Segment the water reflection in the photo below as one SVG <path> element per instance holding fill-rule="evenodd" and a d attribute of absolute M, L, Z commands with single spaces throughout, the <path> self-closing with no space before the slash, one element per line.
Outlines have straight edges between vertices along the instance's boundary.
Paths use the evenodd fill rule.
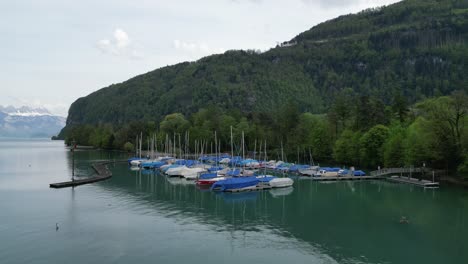
<path fill-rule="evenodd" d="M 467 232 L 461 226 L 466 223 L 466 211 L 458 208 L 467 208 L 468 202 L 448 206 L 455 210 L 452 218 L 451 211 L 444 202 L 443 190 L 427 190 L 381 181 L 320 183 L 300 179 L 294 188 L 244 193 L 215 193 L 207 191 L 201 191 L 191 183 L 179 178 L 167 178 L 157 173 L 130 172 L 126 167 L 116 168 L 114 179 L 100 186 L 111 192 L 131 196 L 135 207 L 142 204 L 149 207 L 143 210 L 155 214 L 161 214 L 182 225 L 197 223 L 208 229 L 232 234 L 231 238 L 236 240 L 246 232 L 266 241 L 264 246 L 274 248 L 276 244 L 271 238 L 282 240 L 281 247 L 291 247 L 315 256 L 327 256 L 341 263 L 405 263 L 409 259 L 419 262 L 432 263 L 442 255 L 449 257 L 447 253 L 436 250 L 427 253 L 427 248 L 434 248 L 431 241 L 452 240 L 451 232 Z M 400 225 L 398 221 L 403 214 L 411 219 L 411 224 L 405 227 Z M 454 253 L 465 247 L 459 244 L 448 251 Z M 435 226 L 445 226 L 444 231 L 434 229 Z M 405 250 L 410 246 L 415 253 L 410 254 Z M 448 209 L 448 215 L 439 213 Z M 131 184 L 133 178 L 137 179 Z"/>

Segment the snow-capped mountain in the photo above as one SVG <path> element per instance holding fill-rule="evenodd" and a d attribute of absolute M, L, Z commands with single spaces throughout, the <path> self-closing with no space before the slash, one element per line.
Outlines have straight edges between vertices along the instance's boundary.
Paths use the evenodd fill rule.
<path fill-rule="evenodd" d="M 16 108 L 12 106 L 8 106 L 6 107 L 0 106 L 0 112 L 3 112 L 11 116 L 45 116 L 43 115 L 53 116 L 48 110 L 42 107 L 34 108 L 26 106 L 21 106 L 23 107 Z"/>
<path fill-rule="evenodd" d="M 7 107 L 0 106 L 0 137 L 12 137 L 21 138 L 28 137 L 26 138 L 35 137 L 50 137 L 58 134 L 58 133 L 65 125 L 66 118 L 53 115 L 46 109 L 41 107 L 39 108 L 35 108 L 24 106 L 17 108 L 10 106 L 5 106 Z"/>

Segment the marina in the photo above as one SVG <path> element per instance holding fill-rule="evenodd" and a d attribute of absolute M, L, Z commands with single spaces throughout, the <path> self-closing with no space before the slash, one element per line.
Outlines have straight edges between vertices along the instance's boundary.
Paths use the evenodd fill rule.
<path fill-rule="evenodd" d="M 314 181 L 312 177 L 301 177 L 284 173 L 294 179 L 293 186 L 285 188 L 253 188 L 249 191 L 217 192 L 199 188 L 194 181 L 176 177 L 168 177 L 158 170 L 133 169 L 123 162 L 106 165 L 113 177 L 106 180 L 84 185 L 79 188 L 64 188 L 51 191 L 46 183 L 67 181 L 72 173 L 72 155 L 60 142 L 31 142 L 8 144 L 0 144 L 0 158 L 8 164 L 0 169 L 1 240 L 0 255 L 5 263 L 50 263 L 52 258 L 57 263 L 127 263 L 133 260 L 139 263 L 185 263 L 193 260 L 194 255 L 210 255 L 202 261 L 207 264 L 248 262 L 273 264 L 286 262 L 305 263 L 427 263 L 462 263 L 468 257 L 465 243 L 459 243 L 467 234 L 466 191 L 448 186 L 438 189 L 416 188 L 412 185 L 379 180 Z M 75 152 L 75 175 L 77 179 L 90 176 L 94 171 L 92 165 L 107 160 L 124 160 L 126 153 L 87 150 Z M 407 250 L 410 246 L 416 257 L 409 259 Z M 406 217 L 408 223 L 400 224 L 402 216 Z M 451 246 L 440 246 L 439 240 Z M 24 254 L 23 248 L 28 248 L 28 254 Z M 15 161 L 28 160 L 27 164 Z M 168 248 L 180 248 L 176 252 Z M 282 171 L 275 174 L 281 177 Z"/>

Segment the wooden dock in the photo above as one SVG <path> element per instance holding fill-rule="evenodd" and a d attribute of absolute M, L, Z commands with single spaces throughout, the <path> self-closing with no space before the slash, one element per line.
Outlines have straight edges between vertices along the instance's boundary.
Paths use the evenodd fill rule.
<path fill-rule="evenodd" d="M 314 181 L 338 181 L 361 180 L 372 180 L 381 179 L 381 177 L 377 176 L 322 176 L 318 177 L 314 176 L 309 178 Z"/>
<path fill-rule="evenodd" d="M 92 164 L 92 168 L 96 171 L 97 175 L 92 177 L 89 177 L 84 179 L 68 181 L 66 182 L 52 183 L 48 186 L 51 188 L 60 188 L 73 187 L 86 184 L 97 182 L 101 181 L 106 180 L 112 177 L 112 172 L 108 169 L 107 165 L 113 163 L 120 162 L 124 162 L 122 161 L 107 161 L 105 162 L 101 162 Z"/>
<path fill-rule="evenodd" d="M 413 178 L 396 176 L 392 176 L 387 178 L 385 178 L 389 181 L 393 182 L 409 184 L 414 185 L 421 187 L 428 188 L 439 188 L 439 183 L 426 180 L 421 180 Z"/>

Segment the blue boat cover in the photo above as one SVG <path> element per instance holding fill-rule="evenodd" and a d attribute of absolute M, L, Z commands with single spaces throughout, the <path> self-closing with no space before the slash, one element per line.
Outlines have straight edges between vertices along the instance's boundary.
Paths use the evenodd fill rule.
<path fill-rule="evenodd" d="M 297 164 L 298 165 L 294 165 L 289 168 L 289 171 L 294 172 L 299 171 L 301 169 L 306 169 L 311 167 L 309 165 L 305 165 Z"/>
<path fill-rule="evenodd" d="M 364 176 L 366 175 L 365 172 L 364 172 L 361 170 L 358 170 L 354 171 L 353 177 L 354 176 Z M 342 175 L 346 175 L 350 174 L 350 171 L 346 169 L 344 170 L 339 174 Z"/>
<path fill-rule="evenodd" d="M 166 164 L 165 162 L 159 161 L 155 161 L 151 162 L 144 162 L 140 165 L 144 168 L 157 168 L 161 167 L 161 166 Z"/>
<path fill-rule="evenodd" d="M 255 177 L 242 177 L 238 178 L 231 178 L 223 180 L 218 181 L 213 184 L 211 188 L 211 190 L 217 190 L 222 191 L 235 189 L 239 189 L 243 188 L 256 186 L 259 182 L 259 180 Z"/>
<path fill-rule="evenodd" d="M 233 170 L 229 170 L 226 174 L 226 176 L 240 176 L 241 172 L 239 169 L 231 169 Z"/>
<path fill-rule="evenodd" d="M 336 168 L 338 167 L 333 168 L 327 167 L 321 167 L 320 170 L 324 170 L 328 172 L 338 172 L 338 171 L 342 169 L 340 168 Z"/>
<path fill-rule="evenodd" d="M 163 167 L 163 172 L 165 172 L 171 168 L 175 168 L 183 166 L 181 165 L 174 165 L 174 164 L 169 166 L 164 168 Z"/>
<path fill-rule="evenodd" d="M 199 178 L 200 179 L 212 179 L 217 177 L 217 173 L 203 173 L 205 174 L 201 174 Z"/>
<path fill-rule="evenodd" d="M 180 165 L 187 165 L 185 166 L 190 167 L 198 163 L 197 161 L 193 160 L 178 160 L 173 164 Z"/>
<path fill-rule="evenodd" d="M 240 164 L 242 160 L 243 159 L 239 156 L 233 156 L 235 157 L 231 158 L 228 164 L 231 166 L 235 166 Z"/>
<path fill-rule="evenodd" d="M 269 182 L 274 179 L 277 178 L 277 177 L 269 175 L 260 175 L 262 176 L 257 176 L 257 178 L 259 181 L 260 182 Z"/>
<path fill-rule="evenodd" d="M 209 173 L 210 172 L 221 170 L 224 168 L 220 166 L 214 166 L 210 168 L 208 168 Z"/>
<path fill-rule="evenodd" d="M 354 171 L 354 176 L 365 176 L 366 175 L 364 171 L 360 170 L 356 170 L 358 171 Z"/>

